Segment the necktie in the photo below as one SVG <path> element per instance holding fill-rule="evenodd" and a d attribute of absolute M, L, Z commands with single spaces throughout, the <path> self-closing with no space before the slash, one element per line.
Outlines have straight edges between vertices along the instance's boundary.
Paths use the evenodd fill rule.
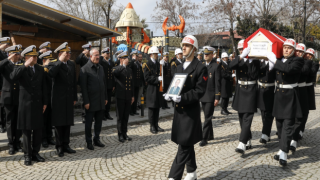
<path fill-rule="evenodd" d="M 30 76 L 31 74 L 32 78 L 35 73 L 33 67 L 30 67 L 29 70 Z"/>

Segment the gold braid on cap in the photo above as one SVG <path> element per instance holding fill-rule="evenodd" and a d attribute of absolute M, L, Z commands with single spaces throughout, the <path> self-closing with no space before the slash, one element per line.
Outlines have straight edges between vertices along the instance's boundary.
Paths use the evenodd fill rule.
<path fill-rule="evenodd" d="M 209 51 L 208 49 L 204 49 L 204 53 L 207 54 L 213 53 L 213 51 Z"/>
<path fill-rule="evenodd" d="M 24 56 L 37 56 L 38 55 L 38 51 L 37 53 L 35 46 L 34 48 L 33 46 L 32 51 L 29 52 L 24 54 Z"/>
<path fill-rule="evenodd" d="M 8 51 L 8 53 L 12 53 L 21 52 L 21 51 L 22 50 L 18 49 L 17 45 L 14 50 Z"/>
<path fill-rule="evenodd" d="M 6 44 L 10 43 L 10 38 L 6 38 L 8 39 L 4 41 L 2 41 L 0 43 L 8 43 Z"/>
<path fill-rule="evenodd" d="M 66 47 L 58 51 L 61 52 L 70 52 L 70 50 L 68 46 L 68 44 L 65 46 Z"/>

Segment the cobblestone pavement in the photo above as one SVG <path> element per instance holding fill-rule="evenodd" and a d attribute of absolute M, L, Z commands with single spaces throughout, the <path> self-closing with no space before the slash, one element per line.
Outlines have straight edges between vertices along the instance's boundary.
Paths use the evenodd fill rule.
<path fill-rule="evenodd" d="M 137 124 L 129 127 L 128 135 L 132 137 L 134 141 L 122 143 L 118 143 L 116 128 L 105 130 L 101 133 L 101 141 L 107 146 L 104 148 L 97 148 L 93 151 L 86 149 L 85 145 L 84 135 L 72 137 L 71 142 L 71 147 L 78 151 L 76 154 L 67 154 L 62 158 L 58 157 L 53 147 L 45 149 L 42 148 L 41 154 L 47 161 L 43 163 L 36 163 L 28 167 L 23 165 L 24 161 L 22 153 L 10 156 L 4 151 L 0 152 L 0 179 L 103 179 L 166 179 L 177 150 L 177 145 L 170 141 L 170 137 L 172 121 L 171 118 L 161 119 L 160 126 L 167 131 L 154 135 L 149 132 L 149 125 L 146 123 Z M 272 158 L 278 150 L 278 142 L 275 135 L 276 129 L 273 123 L 271 142 L 266 145 L 259 144 L 259 139 L 261 135 L 261 119 L 259 113 L 256 114 L 252 125 L 253 139 L 253 149 L 246 151 L 246 154 L 242 157 L 234 150 L 238 143 L 239 134 L 240 130 L 236 112 L 228 116 L 221 116 L 218 107 L 215 112 L 216 119 L 213 120 L 215 137 L 215 141 L 210 141 L 208 146 L 200 148 L 198 144 L 195 147 L 198 169 L 197 168 L 198 179 L 203 179 L 207 180 L 212 179 L 320 179 L 320 111 L 311 111 L 304 136 L 295 154 L 289 154 L 288 167 L 282 167 Z M 320 95 L 317 93 L 317 107 L 320 107 Z"/>

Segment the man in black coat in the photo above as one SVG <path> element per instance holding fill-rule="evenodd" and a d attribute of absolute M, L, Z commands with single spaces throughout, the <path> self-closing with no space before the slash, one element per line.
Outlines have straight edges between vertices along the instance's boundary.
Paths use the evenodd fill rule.
<path fill-rule="evenodd" d="M 19 102 L 19 89 L 20 89 L 18 80 L 13 80 L 10 75 L 14 69 L 15 65 L 19 63 L 20 57 L 20 50 L 19 52 L 20 47 L 17 45 L 8 47 L 5 51 L 9 53 L 9 57 L 5 59 L 0 62 L 0 72 L 3 77 L 3 80 L 1 96 L 1 103 L 4 107 L 6 115 L 6 125 L 7 133 L 9 144 L 9 154 L 12 155 L 17 151 L 22 152 L 20 145 L 20 138 L 22 134 L 22 131 L 17 129 L 18 108 Z"/>
<path fill-rule="evenodd" d="M 52 111 L 52 124 L 55 128 L 56 146 L 57 153 L 59 157 L 64 157 L 64 152 L 69 153 L 76 153 L 76 151 L 70 148 L 69 144 L 70 142 L 70 130 L 72 125 L 74 125 L 74 106 L 77 100 L 77 88 L 75 64 L 70 60 L 70 55 L 67 41 L 58 47 L 54 52 L 59 54 L 57 59 L 52 61 L 46 66 L 45 70 L 53 80 L 52 91 L 52 101 L 51 105 Z"/>
<path fill-rule="evenodd" d="M 169 62 L 168 63 L 169 54 L 168 52 L 164 52 L 163 55 L 163 60 L 160 61 L 160 64 L 162 64 L 163 72 L 163 94 L 167 93 L 169 87 L 172 79 L 171 68 Z M 164 98 L 163 96 L 160 97 L 161 101 L 161 105 L 162 109 L 170 109 L 170 107 L 168 107 L 168 103 Z"/>
<path fill-rule="evenodd" d="M 300 76 L 301 71 L 304 62 L 302 58 L 293 56 L 296 46 L 295 40 L 291 39 L 287 39 L 283 45 L 283 55 L 284 57 L 278 60 L 272 52 L 267 55 L 270 64 L 270 62 L 274 64 L 274 68 L 276 71 L 276 89 L 275 93 L 273 111 L 273 115 L 276 119 L 276 123 L 278 135 L 280 139 L 280 149 L 278 153 L 273 158 L 278 161 L 280 165 L 285 166 L 287 163 L 287 153 L 289 152 L 290 144 L 294 130 L 294 126 L 296 118 L 302 118 L 303 115 L 299 99 L 298 81 Z"/>
<path fill-rule="evenodd" d="M 162 77 L 160 75 L 160 65 L 157 59 L 158 58 L 158 54 L 159 52 L 157 47 L 156 46 L 152 46 L 150 50 L 149 49 L 150 58 L 147 63 L 144 63 L 142 69 L 143 67 L 143 72 L 145 80 L 147 83 L 146 105 L 148 108 L 148 115 L 150 126 L 150 131 L 151 133 L 156 134 L 159 132 L 163 132 L 165 131 L 161 128 L 160 128 L 158 123 L 159 119 L 160 103 L 160 90 L 159 92 L 160 85 L 160 81 L 162 81 Z"/>
<path fill-rule="evenodd" d="M 203 46 L 204 52 L 204 57 L 205 63 L 201 63 L 207 67 L 208 75 L 209 75 L 207 81 L 206 92 L 205 93 L 200 100 L 202 107 L 204 113 L 205 121 L 203 125 L 203 140 L 199 143 L 201 144 L 198 145 L 203 146 L 207 145 L 208 141 L 213 140 L 214 140 L 214 135 L 213 131 L 212 118 L 214 111 L 215 106 L 217 106 L 219 102 L 221 93 L 221 72 L 220 68 L 221 68 L 215 61 L 213 58 L 213 54 L 215 50 L 215 49 L 209 46 L 205 46 L 204 48 Z"/>
<path fill-rule="evenodd" d="M 94 145 L 100 147 L 106 146 L 100 142 L 100 136 L 102 121 L 104 114 L 105 106 L 108 102 L 107 85 L 103 68 L 99 63 L 100 56 L 98 49 L 92 49 L 90 52 L 90 59 L 85 66 L 81 67 L 79 80 L 86 112 L 85 121 L 85 136 L 87 144 L 87 148 L 90 150 L 94 150 L 92 143 L 92 137 L 91 130 L 92 126 L 93 118 L 95 119 L 94 126 L 94 136 L 93 141 Z"/>
<path fill-rule="evenodd" d="M 115 78 L 116 88 L 116 95 L 117 101 L 116 99 L 117 111 L 117 125 L 118 135 L 119 141 L 123 143 L 126 140 L 130 141 L 132 140 L 127 134 L 127 128 L 130 110 L 133 102 L 134 102 L 134 86 L 133 82 L 132 69 L 128 67 L 129 62 L 127 52 L 123 52 L 118 55 L 118 59 L 120 60 L 120 65 L 112 69 Z"/>
<path fill-rule="evenodd" d="M 139 68 L 139 78 L 136 79 L 136 85 L 140 86 L 139 87 L 139 89 L 137 97 L 137 110 L 141 109 L 141 96 L 142 96 L 145 84 L 146 84 L 144 78 L 142 66 L 142 54 L 138 54 L 137 57 L 137 61 L 135 62 L 136 64 Z"/>
<path fill-rule="evenodd" d="M 238 111 L 238 113 L 241 130 L 239 141 L 240 141 L 238 147 L 236 148 L 236 152 L 243 154 L 247 149 L 251 149 L 251 138 L 252 140 L 251 126 L 254 114 L 257 110 L 257 84 L 256 80 L 258 79 L 258 75 L 260 67 L 260 60 L 255 60 L 244 58 L 251 52 L 249 47 L 243 50 L 243 39 L 238 44 L 238 48 L 241 54 L 241 55 L 235 58 L 229 65 L 230 68 L 236 70 L 236 76 L 238 80 L 237 83 L 234 97 L 232 106 L 234 110 Z"/>
<path fill-rule="evenodd" d="M 176 179 L 181 179 L 186 165 L 187 173 L 185 179 L 192 180 L 196 180 L 197 178 L 196 170 L 197 168 L 194 147 L 195 144 L 202 140 L 202 136 L 200 100 L 205 93 L 207 84 L 208 76 L 207 68 L 194 56 L 198 48 L 197 40 L 194 36 L 188 35 L 182 41 L 183 54 L 186 58 L 184 62 L 177 67 L 176 73 L 186 73 L 187 77 L 179 96 L 169 97 L 169 95 L 165 95 L 166 101 L 171 99 L 175 102 L 174 115 L 172 126 L 171 140 L 179 145 L 177 154 L 172 165 L 168 176 L 169 180 Z"/>
<path fill-rule="evenodd" d="M 120 50 L 116 52 L 115 55 L 115 66 L 116 66 L 120 65 L 120 61 L 121 60 L 117 59 L 117 56 L 123 52 L 123 50 Z"/>
<path fill-rule="evenodd" d="M 136 62 L 138 61 L 136 60 L 138 51 L 134 51 L 129 54 L 132 56 L 131 60 L 128 65 L 129 69 L 130 67 L 132 71 L 132 75 L 133 79 L 132 78 L 134 89 L 134 101 L 131 106 L 130 114 L 131 116 L 138 115 L 140 114 L 138 113 L 137 112 L 137 103 L 139 90 L 139 86 L 138 81 L 140 81 L 140 76 L 142 76 L 142 70 L 141 66 L 139 66 Z"/>
<path fill-rule="evenodd" d="M 43 43 L 39 46 L 38 58 L 37 63 L 41 65 L 43 65 L 43 59 L 41 55 L 46 52 L 51 51 L 51 43 L 48 41 Z"/>
<path fill-rule="evenodd" d="M 19 80 L 20 89 L 19 94 L 19 108 L 17 128 L 22 130 L 23 134 L 23 141 L 25 161 L 24 163 L 27 167 L 33 163 L 31 161 L 43 162 L 46 160 L 40 156 L 39 153 L 41 145 L 42 136 L 43 120 L 43 114 L 46 109 L 48 101 L 47 100 L 47 96 L 45 78 L 45 73 L 44 68 L 37 64 L 37 55 L 36 46 L 32 45 L 24 50 L 21 54 L 26 60 L 25 64 L 17 64 L 14 69 L 10 76 L 14 80 Z"/>
<path fill-rule="evenodd" d="M 114 62 L 110 60 L 110 51 L 109 47 L 106 48 L 101 51 L 101 55 L 102 54 L 100 57 L 99 64 L 103 67 L 106 81 L 107 85 L 108 102 L 105 107 L 104 118 L 105 119 L 113 120 L 112 116 L 111 118 L 109 111 L 110 113 L 111 100 L 112 94 L 115 89 L 115 86 L 114 77 L 112 73 L 112 69 L 114 66 Z"/>
<path fill-rule="evenodd" d="M 173 75 L 177 72 L 176 71 L 177 66 L 181 64 L 182 62 L 183 54 L 181 53 L 183 53 L 181 49 L 179 48 L 178 47 L 175 51 L 175 58 L 172 59 L 170 63 L 171 63 L 171 74 L 173 78 L 175 76 Z"/>
<path fill-rule="evenodd" d="M 223 52 L 221 56 L 221 64 L 220 62 L 221 70 L 221 114 L 224 115 L 228 115 L 233 113 L 229 112 L 227 108 L 229 103 L 229 98 L 232 97 L 232 93 L 233 81 L 234 74 L 232 72 L 231 68 L 229 68 L 229 65 L 231 61 L 228 61 L 228 56 L 226 52 Z"/>
<path fill-rule="evenodd" d="M 83 50 L 83 52 L 79 54 L 80 55 L 76 58 L 75 62 L 81 66 L 79 67 L 82 67 L 89 61 L 90 57 L 91 44 L 89 43 L 87 44 L 86 44 L 82 46 Z"/>

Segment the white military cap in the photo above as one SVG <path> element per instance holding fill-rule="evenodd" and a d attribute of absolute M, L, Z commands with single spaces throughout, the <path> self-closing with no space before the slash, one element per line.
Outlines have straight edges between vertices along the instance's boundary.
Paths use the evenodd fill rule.
<path fill-rule="evenodd" d="M 32 45 L 28 47 L 23 50 L 21 54 L 22 57 L 27 56 L 37 56 L 38 54 L 36 50 L 36 46 L 34 45 Z"/>
<path fill-rule="evenodd" d="M 13 45 L 15 46 L 11 46 L 5 49 L 5 52 L 12 53 L 20 53 L 20 49 L 21 49 L 19 45 Z"/>
<path fill-rule="evenodd" d="M 12 38 L 9 37 L 4 37 L 0 38 L 0 43 L 3 44 L 7 43 L 8 45 L 10 43 L 10 39 Z"/>
<path fill-rule="evenodd" d="M 130 55 L 137 54 L 139 52 L 135 50 L 136 51 L 131 52 Z"/>
<path fill-rule="evenodd" d="M 104 53 L 110 53 L 110 48 L 108 47 L 106 48 L 105 48 L 101 51 L 102 55 Z"/>
<path fill-rule="evenodd" d="M 128 57 L 127 51 L 123 51 L 125 52 L 121 52 L 117 57 L 118 58 L 123 58 Z"/>
<path fill-rule="evenodd" d="M 65 52 L 69 52 L 70 50 L 68 46 L 68 42 L 65 42 L 62 44 L 57 48 L 56 49 L 54 52 L 54 53 Z"/>
<path fill-rule="evenodd" d="M 202 48 L 204 49 L 204 54 L 211 54 L 212 52 L 212 54 L 216 51 L 215 48 L 214 48 L 210 46 L 206 46 Z"/>
<path fill-rule="evenodd" d="M 169 56 L 169 52 L 163 52 L 163 56 Z"/>
<path fill-rule="evenodd" d="M 46 48 L 51 49 L 51 44 L 48 40 L 47 42 L 45 42 L 39 46 L 39 50 L 40 49 Z"/>
<path fill-rule="evenodd" d="M 203 55 L 203 52 L 201 51 L 196 54 L 200 55 Z"/>
<path fill-rule="evenodd" d="M 123 52 L 123 50 L 120 50 L 116 52 L 115 55 L 116 56 Z"/>
<path fill-rule="evenodd" d="M 20 49 L 19 48 L 20 53 L 22 50 L 22 46 L 23 45 L 19 44 L 18 45 Z"/>
<path fill-rule="evenodd" d="M 92 45 L 90 44 L 92 43 L 90 43 L 83 45 L 82 48 L 85 49 L 90 49 Z"/>
<path fill-rule="evenodd" d="M 52 51 L 49 51 L 45 52 L 39 56 L 39 58 L 44 59 L 50 59 L 50 60 L 54 59 L 52 56 Z"/>

